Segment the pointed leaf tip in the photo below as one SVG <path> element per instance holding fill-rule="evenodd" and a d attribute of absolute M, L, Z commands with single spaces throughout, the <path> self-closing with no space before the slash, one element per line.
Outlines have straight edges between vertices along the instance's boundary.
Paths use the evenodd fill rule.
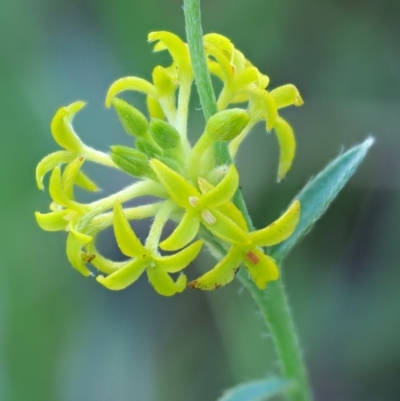
<path fill-rule="evenodd" d="M 312 228 L 314 224 L 322 215 L 344 186 L 354 173 L 365 157 L 369 149 L 374 143 L 374 137 L 369 137 L 362 143 L 350 149 L 336 158 L 323 170 L 313 179 L 309 181 L 306 185 L 295 198 L 299 200 L 301 204 L 301 213 L 299 222 L 296 229 L 292 235 L 284 242 L 271 248 L 271 255 L 278 259 L 282 259 L 299 240 L 304 235 Z"/>

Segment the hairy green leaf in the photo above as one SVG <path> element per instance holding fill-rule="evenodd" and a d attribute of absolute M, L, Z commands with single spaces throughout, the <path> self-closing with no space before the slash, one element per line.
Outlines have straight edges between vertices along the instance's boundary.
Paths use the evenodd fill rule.
<path fill-rule="evenodd" d="M 288 391 L 292 386 L 293 382 L 282 378 L 269 378 L 271 379 L 248 382 L 227 390 L 217 401 L 263 401 L 268 400 L 277 395 Z"/>
<path fill-rule="evenodd" d="M 315 222 L 319 219 L 347 182 L 354 173 L 359 165 L 363 160 L 372 144 L 374 143 L 374 139 L 370 137 L 361 144 L 350 149 L 346 152 L 340 155 L 334 160 L 322 171 L 314 178 L 310 180 L 295 198 L 300 201 L 301 207 L 300 219 L 296 229 L 290 238 L 282 243 L 271 248 L 271 255 L 281 260 L 299 240 L 304 235 L 312 228 Z"/>

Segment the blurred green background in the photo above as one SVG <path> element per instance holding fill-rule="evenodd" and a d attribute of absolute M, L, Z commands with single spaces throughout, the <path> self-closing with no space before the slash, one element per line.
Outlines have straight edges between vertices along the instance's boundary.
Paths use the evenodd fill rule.
<path fill-rule="evenodd" d="M 252 300 L 238 282 L 207 295 L 190 290 L 170 299 L 158 296 L 143 279 L 121 293 L 108 292 L 92 279 L 82 277 L 68 265 L 65 255 L 65 233 L 42 232 L 35 223 L 33 211 L 47 211 L 49 196 L 35 187 L 34 167 L 43 156 L 57 148 L 49 132 L 49 123 L 56 109 L 76 100 L 88 100 L 88 105 L 76 119 L 76 128 L 86 143 L 105 151 L 111 143 L 129 144 L 113 112 L 105 109 L 103 103 L 108 86 L 119 77 L 135 74 L 149 79 L 153 65 L 167 61 L 167 56 L 153 54 L 146 40 L 149 30 L 168 30 L 185 35 L 181 0 L 1 0 L 0 25 L 1 238 L 0 247 L 0 401 L 110 401 L 187 401 L 214 400 L 227 388 L 241 381 L 279 372 L 268 334 Z M 271 77 L 271 87 L 294 82 L 305 98 L 305 106 L 283 112 L 296 129 L 299 150 L 291 172 L 282 184 L 275 184 L 278 148 L 275 137 L 265 135 L 260 125 L 242 149 L 238 159 L 244 193 L 259 228 L 275 219 L 304 184 L 338 153 L 374 133 L 377 141 L 366 161 L 315 228 L 284 262 L 283 271 L 317 401 L 400 401 L 399 225 L 400 172 L 399 155 L 400 91 L 399 0 L 267 0 L 203 0 L 203 31 L 225 33 L 259 69 Z M 87 170 L 107 193 L 128 184 L 129 178 L 89 166 Z M 198 99 L 193 97 L 190 135 L 195 138 L 203 121 Z M 101 237 L 102 248 L 108 256 L 120 257 L 110 230 Z M 189 269 L 191 278 L 212 265 L 206 254 L 196 268 Z M 131 97 L 138 106 L 144 99 Z M 146 221 L 137 229 L 146 231 Z"/>

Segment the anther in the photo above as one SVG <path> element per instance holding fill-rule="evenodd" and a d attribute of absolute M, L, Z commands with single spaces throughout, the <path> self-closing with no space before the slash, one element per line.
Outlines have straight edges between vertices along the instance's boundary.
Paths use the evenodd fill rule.
<path fill-rule="evenodd" d="M 189 198 L 189 202 L 191 205 L 191 206 L 195 207 L 198 203 L 199 202 L 199 198 L 194 196 L 190 196 Z"/>
<path fill-rule="evenodd" d="M 207 209 L 204 209 L 201 213 L 201 215 L 205 222 L 210 225 L 214 225 L 216 223 L 216 219 L 214 215 Z"/>

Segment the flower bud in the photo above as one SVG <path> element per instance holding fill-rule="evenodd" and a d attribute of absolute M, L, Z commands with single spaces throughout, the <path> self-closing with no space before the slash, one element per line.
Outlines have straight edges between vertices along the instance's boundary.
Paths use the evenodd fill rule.
<path fill-rule="evenodd" d="M 180 136 L 177 130 L 171 125 L 165 121 L 158 119 L 152 119 L 149 126 L 150 132 L 153 138 L 159 146 L 163 149 L 172 149 L 177 147 L 180 143 Z"/>
<path fill-rule="evenodd" d="M 127 132 L 131 135 L 138 137 L 142 137 L 146 136 L 148 127 L 148 123 L 146 117 L 138 110 L 123 100 L 115 97 L 112 101 L 114 107 L 122 124 Z"/>
<path fill-rule="evenodd" d="M 245 110 L 236 108 L 234 109 L 229 109 L 219 112 L 211 117 L 207 122 L 206 131 L 209 137 L 214 141 L 229 141 L 233 139 L 239 135 L 248 123 L 250 119 L 248 115 Z"/>
<path fill-rule="evenodd" d="M 143 153 L 135 149 L 124 146 L 117 145 L 111 147 L 111 157 L 114 162 L 120 169 L 133 176 L 138 177 L 142 177 L 155 178 L 155 175 L 149 165 L 149 160 L 147 156 Z"/>
<path fill-rule="evenodd" d="M 217 185 L 226 175 L 228 171 L 229 168 L 228 165 L 221 165 L 212 170 L 207 176 L 207 180 L 213 185 Z"/>
<path fill-rule="evenodd" d="M 140 140 L 136 140 L 135 145 L 138 150 L 146 155 L 150 158 L 156 158 L 160 155 L 162 154 L 162 150 L 156 145 L 149 142 L 148 141 L 143 139 L 138 139 Z"/>

